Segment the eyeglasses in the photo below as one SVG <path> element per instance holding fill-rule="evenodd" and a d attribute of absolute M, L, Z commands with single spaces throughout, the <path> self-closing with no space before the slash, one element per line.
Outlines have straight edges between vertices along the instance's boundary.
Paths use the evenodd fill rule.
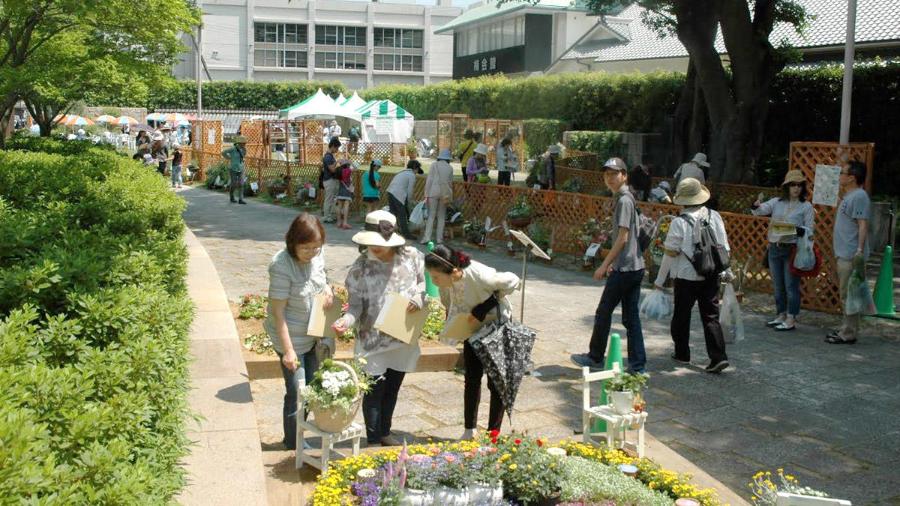
<path fill-rule="evenodd" d="M 314 255 L 319 253 L 322 249 L 321 245 L 320 247 L 304 248 L 299 247 L 295 248 L 295 251 L 301 254 L 310 254 Z"/>
<path fill-rule="evenodd" d="M 842 170 L 840 173 L 840 175 L 849 175 L 849 171 Z"/>

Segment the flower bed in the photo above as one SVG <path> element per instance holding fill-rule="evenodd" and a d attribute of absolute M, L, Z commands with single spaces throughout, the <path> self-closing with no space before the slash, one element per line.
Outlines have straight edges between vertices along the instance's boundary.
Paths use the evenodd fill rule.
<path fill-rule="evenodd" d="M 621 451 L 565 440 L 552 447 L 566 451 L 566 456 L 556 456 L 550 445 L 541 440 L 528 437 L 492 433 L 477 441 L 411 445 L 403 450 L 389 449 L 332 462 L 326 475 L 318 479 L 311 503 L 315 506 L 334 506 L 355 504 L 392 504 L 406 490 L 416 487 L 429 488 L 432 494 L 477 485 L 502 485 L 505 504 L 587 503 L 648 504 L 672 504 L 676 498 L 691 497 L 704 506 L 720 505 L 715 490 L 698 488 L 690 482 L 690 476 L 663 469 L 650 460 L 632 457 Z M 619 465 L 634 465 L 633 479 L 619 471 Z M 365 469 L 372 470 L 369 478 L 358 478 L 359 472 Z"/>

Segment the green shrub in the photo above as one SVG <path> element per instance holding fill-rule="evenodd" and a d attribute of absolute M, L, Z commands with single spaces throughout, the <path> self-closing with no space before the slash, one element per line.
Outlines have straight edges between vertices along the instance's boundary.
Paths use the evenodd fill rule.
<path fill-rule="evenodd" d="M 625 505 L 658 506 L 670 506 L 675 502 L 662 492 L 652 490 L 642 483 L 603 463 L 589 460 L 579 457 L 570 457 L 562 461 L 562 477 L 560 485 L 560 499 L 567 501 L 595 502 L 605 500 L 615 500 L 615 504 Z"/>
<path fill-rule="evenodd" d="M 569 133 L 568 147 L 575 150 L 588 152 L 597 154 L 599 159 L 604 160 L 614 156 L 622 156 L 622 132 L 614 131 L 577 131 Z"/>
<path fill-rule="evenodd" d="M 274 110 L 286 108 L 312 95 L 320 88 L 329 96 L 336 96 L 340 93 L 348 94 L 348 90 L 343 83 L 336 81 L 304 81 L 287 82 L 239 81 L 216 81 L 203 84 L 204 109 L 251 109 Z M 148 109 L 171 108 L 192 109 L 196 108 L 196 83 L 192 81 L 173 81 L 170 85 L 151 90 Z"/>
<path fill-rule="evenodd" d="M 524 121 L 524 138 L 527 153 L 530 158 L 536 158 L 546 151 L 549 146 L 560 141 L 562 132 L 566 129 L 565 123 L 559 120 L 545 119 L 531 119 Z"/>
<path fill-rule="evenodd" d="M 45 150 L 54 154 L 19 151 L 0 152 L 0 315 L 0 383 L 0 496 L 11 503 L 48 504 L 169 504 L 185 482 L 180 464 L 188 443 L 185 436 L 188 336 L 192 307 L 185 290 L 186 252 L 181 236 L 183 203 L 159 176 L 128 159 L 84 143 L 65 143 L 44 139 L 16 140 L 14 147 L 21 150 Z"/>

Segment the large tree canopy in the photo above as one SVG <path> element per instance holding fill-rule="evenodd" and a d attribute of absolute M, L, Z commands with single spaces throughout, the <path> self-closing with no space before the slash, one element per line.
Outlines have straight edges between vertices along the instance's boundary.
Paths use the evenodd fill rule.
<path fill-rule="evenodd" d="M 686 49 L 690 58 L 687 83 L 676 116 L 676 133 L 682 134 L 683 147 L 696 150 L 707 143 L 713 164 L 711 174 L 716 179 L 735 182 L 749 182 L 754 178 L 756 162 L 760 154 L 772 80 L 784 67 L 793 53 L 786 44 L 772 45 L 770 36 L 776 23 L 789 23 L 799 31 L 805 26 L 808 16 L 802 5 L 792 0 L 637 0 L 637 4 L 647 10 L 642 22 L 658 31 L 660 36 L 676 36 Z M 594 14 L 605 15 L 619 11 L 626 2 L 619 0 L 582 0 Z M 715 44 L 719 28 L 728 54 L 726 65 L 716 49 Z"/>
<path fill-rule="evenodd" d="M 193 3 L 182 0 L 4 0 L 0 4 L 0 127 L 4 133 L 17 100 L 24 100 L 41 124 L 43 133 L 48 121 L 77 101 L 125 92 L 146 91 L 146 85 L 164 79 L 183 48 L 179 35 L 199 23 L 199 13 Z"/>

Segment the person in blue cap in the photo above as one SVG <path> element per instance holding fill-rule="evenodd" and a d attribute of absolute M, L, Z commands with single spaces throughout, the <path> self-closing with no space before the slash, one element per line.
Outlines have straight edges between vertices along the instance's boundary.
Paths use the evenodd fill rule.
<path fill-rule="evenodd" d="M 443 238 L 447 207 L 452 198 L 452 188 L 453 170 L 449 162 L 452 158 L 451 150 L 447 149 L 442 149 L 436 160 L 431 166 L 425 184 L 425 199 L 428 210 L 428 214 L 425 231 L 421 240 L 421 244 L 427 244 L 431 239 L 435 221 L 437 221 L 436 240 L 438 244 L 443 243 Z"/>

